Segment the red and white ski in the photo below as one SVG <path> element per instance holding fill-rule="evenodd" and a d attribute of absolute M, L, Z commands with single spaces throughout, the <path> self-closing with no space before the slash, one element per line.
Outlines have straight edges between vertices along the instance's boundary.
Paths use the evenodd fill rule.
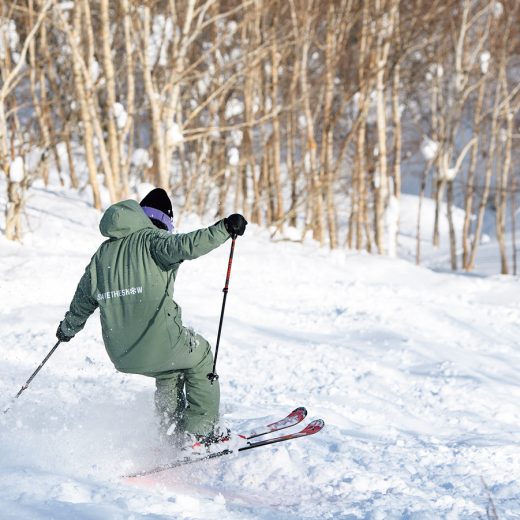
<path fill-rule="evenodd" d="M 241 435 L 242 439 L 247 440 L 247 444 L 238 448 L 226 448 L 222 450 L 197 457 L 187 457 L 146 470 L 127 475 L 126 478 L 131 478 L 149 475 L 167 470 L 201 461 L 208 460 L 237 452 L 245 451 L 268 445 L 313 435 L 322 430 L 324 426 L 324 421 L 320 419 L 315 420 L 311 422 L 299 431 L 287 434 L 256 441 L 248 441 L 251 439 L 293 426 L 301 422 L 305 417 L 307 412 L 302 406 L 289 414 L 286 418 L 266 426 L 262 433 L 254 432 L 248 435 Z"/>
<path fill-rule="evenodd" d="M 237 451 L 244 451 L 263 446 L 276 443 L 308 436 L 315 434 L 322 430 L 324 426 L 324 420 L 318 419 L 311 422 L 301 430 L 297 432 L 266 439 L 258 441 L 250 442 L 245 446 L 238 449 Z"/>
<path fill-rule="evenodd" d="M 240 434 L 239 436 L 248 440 L 271 433 L 291 427 L 296 425 L 303 421 L 307 415 L 307 411 L 305 407 L 298 407 L 283 419 L 267 425 L 258 432 L 254 431 L 247 434 Z"/>

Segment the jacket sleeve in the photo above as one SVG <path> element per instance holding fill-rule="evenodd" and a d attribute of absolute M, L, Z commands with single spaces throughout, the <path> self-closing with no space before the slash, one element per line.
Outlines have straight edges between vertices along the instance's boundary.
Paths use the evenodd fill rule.
<path fill-rule="evenodd" d="M 165 269 L 171 269 L 181 261 L 194 259 L 208 253 L 224 243 L 230 237 L 224 225 L 224 221 L 222 220 L 207 228 L 200 229 L 189 233 L 172 235 L 167 233 L 160 233 L 154 234 L 151 241 L 150 250 L 154 261 L 161 267 Z"/>
<path fill-rule="evenodd" d="M 98 306 L 97 300 L 92 296 L 91 285 L 90 263 L 80 280 L 70 306 L 69 310 L 65 315 L 65 317 L 61 324 L 61 328 L 63 333 L 68 336 L 73 336 L 77 333 L 82 330 L 88 318 L 95 310 Z"/>

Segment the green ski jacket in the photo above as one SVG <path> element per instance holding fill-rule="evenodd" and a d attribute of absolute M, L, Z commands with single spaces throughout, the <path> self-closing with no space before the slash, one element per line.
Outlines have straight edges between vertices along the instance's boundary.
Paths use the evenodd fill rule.
<path fill-rule="evenodd" d="M 207 228 L 184 234 L 174 234 L 155 228 L 136 201 L 128 200 L 113 205 L 106 210 L 100 222 L 100 232 L 109 239 L 104 241 L 93 256 L 79 283 L 69 309 L 61 325 L 64 335 L 73 336 L 83 328 L 88 317 L 99 307 L 103 338 L 108 355 L 119 371 L 146 375 L 175 370 L 175 351 L 185 346 L 190 339 L 187 330 L 182 326 L 181 309 L 173 300 L 173 289 L 177 270 L 183 261 L 197 258 L 211 251 L 225 242 L 229 236 L 223 220 Z"/>

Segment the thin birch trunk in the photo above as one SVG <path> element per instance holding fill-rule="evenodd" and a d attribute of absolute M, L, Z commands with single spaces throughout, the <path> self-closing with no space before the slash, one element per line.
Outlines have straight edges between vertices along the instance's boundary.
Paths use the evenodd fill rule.
<path fill-rule="evenodd" d="M 498 177 L 498 182 L 496 206 L 496 228 L 501 264 L 501 274 L 509 274 L 506 244 L 506 223 L 507 201 L 507 194 L 510 170 L 511 168 L 512 144 L 514 129 L 514 121 L 513 114 L 508 111 L 506 115 L 506 133 L 504 147 L 504 155 L 501 168 L 499 168 Z"/>
<path fill-rule="evenodd" d="M 97 141 L 97 151 L 100 158 L 104 173 L 105 184 L 109 193 L 111 202 L 114 203 L 118 200 L 115 188 L 113 174 L 108 151 L 107 151 L 103 129 L 100 122 L 97 107 L 97 101 L 94 82 L 92 78 L 92 73 L 97 64 L 95 57 L 95 39 L 89 0 L 83 0 L 83 6 L 84 22 L 83 27 L 86 35 L 87 63 L 81 62 L 82 66 L 81 68 L 83 75 L 85 84 L 86 100 L 94 133 Z M 76 48 L 75 55 L 81 56 L 80 50 Z"/>
<path fill-rule="evenodd" d="M 119 198 L 128 196 L 127 187 L 122 186 L 121 181 L 121 160 L 120 156 L 121 148 L 118 128 L 115 115 L 116 97 L 116 92 L 115 73 L 111 47 L 109 0 L 100 0 L 100 30 L 102 54 L 102 61 L 104 74 L 106 99 L 105 106 L 104 121 L 107 132 L 108 142 L 108 151 L 113 187 L 114 197 Z"/>
<path fill-rule="evenodd" d="M 43 148 L 43 158 L 41 166 L 44 183 L 47 185 L 49 174 L 50 153 L 53 148 L 51 141 L 50 133 L 43 109 L 47 105 L 46 98 L 47 91 L 44 80 L 42 81 L 41 72 L 37 78 L 36 53 L 36 38 L 34 38 L 29 47 L 29 72 L 32 98 L 34 110 L 36 114 L 40 131 L 42 136 Z M 34 10 L 34 4 L 33 0 L 29 0 L 29 25 L 33 26 Z M 41 46 L 43 47 L 45 41 L 41 40 Z M 38 97 L 38 90 L 41 98 Z M 42 28 L 46 27 L 43 24 Z"/>
<path fill-rule="evenodd" d="M 512 250 L 513 275 L 517 276 L 518 273 L 517 268 L 517 254 L 516 231 L 516 176 L 513 174 L 512 178 L 510 194 L 511 222 L 511 228 Z"/>
<path fill-rule="evenodd" d="M 457 269 L 456 242 L 456 235 L 453 218 L 454 191 L 453 186 L 453 181 L 447 181 L 447 209 L 449 230 L 450 250 L 450 257 L 451 269 L 456 272 Z"/>
<path fill-rule="evenodd" d="M 465 206 L 464 205 L 465 214 L 462 233 L 462 240 L 463 252 L 462 263 L 463 269 L 467 269 L 470 253 L 470 236 L 473 207 L 475 192 L 475 174 L 478 164 L 479 142 L 473 147 L 471 154 L 466 183 Z M 482 81 L 480 85 L 475 108 L 473 122 L 473 133 L 477 136 L 480 134 L 481 118 L 486 82 Z"/>
<path fill-rule="evenodd" d="M 428 160 L 426 164 L 421 176 L 421 181 L 419 194 L 418 209 L 417 219 L 416 226 L 416 256 L 415 260 L 417 265 L 420 265 L 421 261 L 421 234 L 422 212 L 422 207 L 424 199 L 427 182 L 428 173 L 432 165 L 432 160 Z"/>
<path fill-rule="evenodd" d="M 298 139 L 298 131 L 297 110 L 292 110 L 287 112 L 287 167 L 291 181 L 291 208 L 290 225 L 296 228 L 298 221 L 298 213 L 297 209 L 300 203 L 298 192 L 298 182 L 299 178 L 302 174 L 301 162 L 298 164 L 297 156 L 297 152 L 296 148 Z M 298 93 L 300 60 L 295 59 L 293 66 L 293 72 L 289 88 L 289 99 L 297 99 Z"/>
<path fill-rule="evenodd" d="M 375 36 L 376 46 L 376 99 L 378 146 L 378 169 L 375 181 L 375 241 L 380 254 L 387 254 L 385 235 L 385 223 L 384 219 L 389 193 L 388 187 L 387 142 L 386 100 L 385 91 L 385 76 L 390 46 L 390 35 L 393 30 L 393 16 L 385 16 L 383 10 L 385 6 L 380 0 L 376 0 L 376 10 L 377 22 L 375 26 L 377 31 Z"/>
<path fill-rule="evenodd" d="M 101 200 L 97 176 L 98 175 L 95 157 L 94 140 L 94 134 L 90 111 L 88 105 L 83 74 L 79 57 L 75 51 L 72 55 L 73 74 L 77 98 L 80 109 L 80 114 L 83 126 L 83 141 L 85 152 L 85 157 L 89 178 L 89 182 L 92 190 L 93 200 L 93 204 L 96 209 L 101 209 Z M 72 47 L 77 50 L 81 45 L 81 34 L 82 26 L 81 17 L 82 9 L 81 5 L 76 4 L 74 7 L 72 37 Z"/>
<path fill-rule="evenodd" d="M 194 27 L 196 0 L 188 0 L 183 3 L 184 19 L 182 23 L 182 29 L 174 31 L 172 46 L 172 71 L 167 86 L 163 89 L 164 103 L 163 117 L 164 133 L 164 152 L 166 165 L 170 164 L 176 148 L 182 148 L 182 143 L 178 139 L 178 133 L 182 131 L 182 112 L 179 106 L 181 86 L 181 77 L 186 65 L 186 58 L 192 35 L 198 32 L 198 27 Z M 174 26 L 179 26 L 180 22 L 177 4 L 174 0 L 169 0 L 169 12 L 172 17 Z M 205 3 L 211 6 L 212 1 Z"/>
<path fill-rule="evenodd" d="M 390 256 L 397 256 L 398 239 L 400 223 L 400 199 L 402 182 L 401 177 L 402 132 L 400 98 L 400 82 L 401 78 L 400 71 L 401 68 L 399 60 L 394 67 L 392 81 L 392 108 L 393 130 L 393 169 L 392 167 L 393 191 L 391 195 L 393 199 L 393 214 L 389 216 L 392 220 L 389 224 L 389 241 L 388 250 Z M 395 20 L 394 22 L 397 46 L 400 47 L 399 14 L 398 4 L 395 10 Z"/>
<path fill-rule="evenodd" d="M 326 207 L 329 241 L 329 247 L 334 250 L 337 246 L 337 231 L 336 214 L 334 194 L 335 188 L 334 183 L 335 177 L 332 165 L 333 147 L 333 137 L 332 106 L 334 94 L 334 80 L 335 76 L 334 71 L 336 63 L 335 59 L 337 39 L 334 22 L 336 13 L 332 2 L 328 8 L 325 53 L 325 81 L 322 123 L 323 130 L 322 131 L 321 154 L 320 162 L 321 166 L 320 178 L 325 182 L 325 193 Z"/>
<path fill-rule="evenodd" d="M 125 57 L 126 61 L 126 103 L 127 119 L 121 132 L 120 143 L 121 148 L 120 151 L 121 156 L 120 161 L 120 172 L 122 195 L 127 196 L 129 192 L 129 172 L 133 147 L 133 132 L 135 113 L 135 77 L 134 48 L 132 24 L 132 13 L 131 15 L 129 0 L 120 0 L 120 6 L 123 16 Z M 126 142 L 126 150 L 123 149 Z"/>
<path fill-rule="evenodd" d="M 311 39 L 311 12 L 314 7 L 314 0 L 308 0 L 306 12 L 303 22 L 301 49 L 300 89 L 301 88 L 303 107 L 306 123 L 306 143 L 305 150 L 308 167 L 308 174 L 311 186 L 310 199 L 310 209 L 311 209 L 309 225 L 313 231 L 313 238 L 323 245 L 324 241 L 324 224 L 323 201 L 321 183 L 317 162 L 317 146 L 315 138 L 315 134 L 313 112 L 311 108 L 310 90 L 308 78 L 308 58 Z"/>
<path fill-rule="evenodd" d="M 273 217 L 277 221 L 282 217 L 283 211 L 283 198 L 281 182 L 281 138 L 280 121 L 278 108 L 279 90 L 279 75 L 278 71 L 280 64 L 280 57 L 277 45 L 276 35 L 274 33 L 272 37 L 271 54 L 271 64 L 272 68 L 271 83 L 271 96 L 274 113 L 272 123 L 273 133 L 272 137 L 273 159 L 273 166 L 272 171 L 275 207 Z M 275 13 L 273 22 L 274 26 L 278 27 L 278 18 Z M 275 5 L 275 10 L 279 7 Z"/>
<path fill-rule="evenodd" d="M 371 236 L 368 223 L 368 206 L 366 184 L 366 159 L 365 154 L 366 120 L 369 108 L 369 94 L 371 83 L 368 73 L 369 24 L 370 16 L 368 2 L 363 2 L 358 65 L 357 66 L 360 89 L 357 99 L 357 107 L 359 124 L 357 130 L 357 134 L 352 184 L 350 196 L 351 200 L 351 210 L 348 227 L 347 244 L 349 248 L 356 247 L 359 251 L 363 246 L 363 235 L 366 234 L 367 244 L 367 249 L 371 249 Z"/>
<path fill-rule="evenodd" d="M 162 128 L 161 109 L 159 95 L 154 85 L 152 72 L 153 65 L 151 62 L 150 51 L 151 11 L 149 5 L 142 6 L 142 48 L 141 53 L 143 81 L 146 95 L 150 109 L 150 123 L 152 138 L 153 162 L 153 166 L 159 187 L 167 190 L 169 185 L 168 171 L 165 150 L 165 141 Z"/>
<path fill-rule="evenodd" d="M 476 260 L 476 255 L 483 227 L 485 211 L 488 201 L 490 190 L 493 171 L 493 164 L 495 156 L 496 142 L 496 138 L 498 127 L 499 110 L 501 90 L 501 83 L 497 82 L 494 94 L 494 106 L 492 116 L 492 120 L 490 132 L 490 140 L 487 152 L 487 159 L 485 172 L 484 189 L 481 198 L 478 210 L 477 219 L 474 236 L 470 253 L 467 270 L 470 271 L 474 269 Z"/>

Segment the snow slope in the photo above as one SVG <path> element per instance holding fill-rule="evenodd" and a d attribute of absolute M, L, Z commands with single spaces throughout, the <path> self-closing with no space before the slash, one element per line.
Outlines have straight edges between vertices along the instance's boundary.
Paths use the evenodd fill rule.
<path fill-rule="evenodd" d="M 31 385 L 0 420 L 0 520 L 79 519 L 323 519 L 484 519 L 492 498 L 500 519 L 520 519 L 520 381 L 520 324 L 519 279 L 514 277 L 458 275 L 436 272 L 405 261 L 317 248 L 314 244 L 271 243 L 267 233 L 250 225 L 246 235 L 237 241 L 218 366 L 222 388 L 223 421 L 237 431 L 256 426 L 255 418 L 277 419 L 299 404 L 307 406 L 310 418 L 323 417 L 326 429 L 314 437 L 178 469 L 131 483 L 119 477 L 126 472 L 147 468 L 160 459 L 153 412 L 153 379 L 116 373 L 103 350 L 97 312 L 73 341 L 61 345 Z M 39 187 L 32 189 L 27 212 L 31 229 L 21 246 L 0 238 L 0 405 L 3 409 L 55 343 L 55 330 L 66 309 L 86 263 L 102 238 L 96 229 L 100 217 L 81 196 Z M 176 282 L 176 299 L 183 308 L 184 320 L 214 344 L 229 250 L 226 244 L 205 257 L 183 264 Z M 193 218 L 183 220 L 181 232 L 208 224 Z"/>

